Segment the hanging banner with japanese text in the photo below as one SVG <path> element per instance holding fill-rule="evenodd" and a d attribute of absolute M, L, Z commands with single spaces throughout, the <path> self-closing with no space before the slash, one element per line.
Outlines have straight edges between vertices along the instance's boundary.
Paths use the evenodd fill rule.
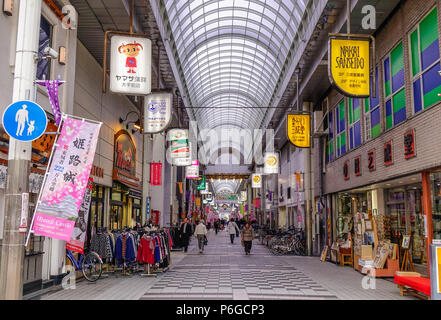
<path fill-rule="evenodd" d="M 302 114 L 287 114 L 287 136 L 293 145 L 300 148 L 310 148 L 310 115 Z"/>
<path fill-rule="evenodd" d="M 152 45 L 151 40 L 146 38 L 114 35 L 111 39 L 110 77 L 110 92 L 129 95 L 148 95 L 151 91 L 151 67 Z"/>
<path fill-rule="evenodd" d="M 162 185 L 162 163 L 151 163 L 150 166 L 150 184 L 154 186 L 158 186 Z"/>
<path fill-rule="evenodd" d="M 36 205 L 34 221 L 32 228 L 33 232 L 40 235 L 62 240 L 69 241 L 80 209 L 87 186 L 92 166 L 99 134 L 101 123 L 94 123 L 67 117 L 64 122 L 50 166 L 47 174 L 47 178 L 41 192 L 40 202 Z"/>
<path fill-rule="evenodd" d="M 93 185 L 93 178 L 89 178 L 87 188 L 85 193 L 83 199 L 78 215 L 78 219 L 75 223 L 71 238 L 71 240 L 66 244 L 66 248 L 73 251 L 83 254 L 84 252 L 84 245 L 86 240 L 86 236 L 89 213 L 90 204 L 91 204 Z"/>
<path fill-rule="evenodd" d="M 330 38 L 328 51 L 329 59 L 328 71 L 330 82 L 334 86 L 343 94 L 351 97 L 366 98 L 370 95 L 370 40 L 353 40 Z"/>
<path fill-rule="evenodd" d="M 143 129 L 145 133 L 159 133 L 167 129 L 167 128 L 171 122 L 171 112 L 173 99 L 173 95 L 170 93 L 153 93 L 148 95 L 145 99 L 144 106 L 144 127 Z"/>

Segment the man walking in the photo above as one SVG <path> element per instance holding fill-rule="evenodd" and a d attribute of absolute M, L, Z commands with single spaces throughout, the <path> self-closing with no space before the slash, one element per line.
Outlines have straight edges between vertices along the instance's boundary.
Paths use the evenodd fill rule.
<path fill-rule="evenodd" d="M 251 250 L 252 244 L 253 239 L 254 241 L 254 231 L 253 229 L 248 222 L 246 222 L 244 227 L 242 230 L 242 232 L 241 239 L 244 246 L 245 251 L 246 255 L 249 255 Z"/>
<path fill-rule="evenodd" d="M 180 231 L 180 236 L 182 243 L 183 248 L 184 246 L 184 252 L 187 252 L 188 247 L 190 238 L 193 232 L 192 227 L 193 226 L 189 223 L 187 218 L 185 218 L 184 221 L 181 226 Z"/>
<path fill-rule="evenodd" d="M 214 225 L 216 236 L 218 234 L 219 226 L 219 221 L 217 220 L 214 221 Z"/>
<path fill-rule="evenodd" d="M 236 231 L 239 232 L 239 229 L 236 223 L 232 217 L 228 225 L 228 231 L 230 235 L 231 244 L 234 244 L 234 238 L 236 234 Z"/>
<path fill-rule="evenodd" d="M 205 224 L 204 226 L 203 220 L 200 221 L 196 223 L 198 223 L 195 229 L 195 236 L 198 240 L 199 250 L 200 253 L 203 253 L 204 249 L 205 239 L 206 239 L 207 231 Z"/>

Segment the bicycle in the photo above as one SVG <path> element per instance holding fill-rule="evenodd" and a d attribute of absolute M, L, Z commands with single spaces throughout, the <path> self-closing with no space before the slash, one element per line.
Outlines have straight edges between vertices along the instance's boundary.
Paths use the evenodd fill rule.
<path fill-rule="evenodd" d="M 98 280 L 101 276 L 102 272 L 102 267 L 103 263 L 101 257 L 95 252 L 90 252 L 86 254 L 80 254 L 78 259 L 76 259 L 72 251 L 66 248 L 66 256 L 71 262 L 73 266 L 75 266 L 76 270 L 82 271 L 83 276 L 90 282 L 94 282 Z"/>

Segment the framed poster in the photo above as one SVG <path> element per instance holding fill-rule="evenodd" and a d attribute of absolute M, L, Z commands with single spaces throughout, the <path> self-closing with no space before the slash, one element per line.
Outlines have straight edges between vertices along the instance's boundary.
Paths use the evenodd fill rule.
<path fill-rule="evenodd" d="M 405 249 L 409 249 L 410 241 L 410 235 L 405 235 L 404 237 L 403 235 L 402 248 Z"/>

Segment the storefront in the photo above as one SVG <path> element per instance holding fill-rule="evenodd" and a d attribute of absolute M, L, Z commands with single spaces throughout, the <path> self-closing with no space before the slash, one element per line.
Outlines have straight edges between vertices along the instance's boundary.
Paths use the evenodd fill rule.
<path fill-rule="evenodd" d="M 427 258 L 425 236 L 425 226 L 423 209 L 423 198 L 422 177 L 421 173 L 408 176 L 367 186 L 339 193 L 334 196 L 333 203 L 335 204 L 334 211 L 335 241 L 342 243 L 352 239 L 354 255 L 361 255 L 362 246 L 375 244 L 375 238 L 378 243 L 389 243 L 392 249 L 395 246 L 397 252 L 396 258 L 401 261 L 403 252 L 402 243 L 405 236 L 411 235 L 409 251 L 414 264 L 427 264 Z M 436 182 L 431 184 L 437 186 Z"/>
<path fill-rule="evenodd" d="M 128 227 L 132 228 L 138 223 L 142 225 L 141 203 L 142 195 L 140 187 L 140 180 L 136 175 L 136 149 L 132 138 L 127 131 L 121 130 L 115 136 L 114 168 L 113 173 L 113 183 L 111 191 L 109 224 L 108 226 L 109 230 L 119 230 Z"/>

